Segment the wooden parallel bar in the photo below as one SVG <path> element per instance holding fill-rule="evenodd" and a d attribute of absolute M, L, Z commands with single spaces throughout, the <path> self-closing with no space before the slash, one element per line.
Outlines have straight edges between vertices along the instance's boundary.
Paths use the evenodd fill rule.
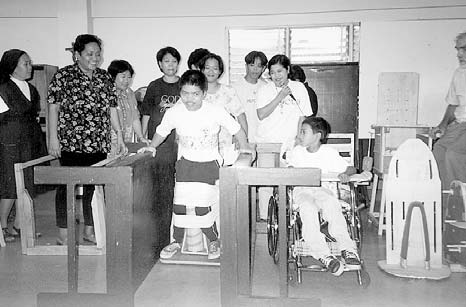
<path fill-rule="evenodd" d="M 46 162 L 51 161 L 57 159 L 57 158 L 51 155 L 49 155 L 36 159 L 32 160 L 22 163 L 16 163 L 18 164 L 20 168 L 24 169 L 25 168 L 36 165 Z"/>
<path fill-rule="evenodd" d="M 23 163 L 17 163 L 14 166 L 17 198 L 16 205 L 17 213 L 19 218 L 19 222 L 20 228 L 22 232 L 21 237 L 21 242 L 22 252 L 24 255 L 28 245 L 29 241 L 33 246 L 34 242 L 33 232 L 35 228 L 33 224 L 33 213 L 31 212 L 31 208 L 28 207 L 26 203 L 28 201 L 25 190 L 24 173 L 23 168 Z M 25 225 L 31 225 L 33 228 L 29 227 L 25 227 Z"/>
<path fill-rule="evenodd" d="M 132 173 L 130 168 L 126 168 L 129 172 L 124 173 L 117 185 L 107 185 L 107 199 L 108 205 L 106 206 L 107 244 L 107 293 L 111 295 L 116 296 L 128 292 L 128 289 L 133 289 L 133 281 L 135 269 L 132 264 L 132 261 L 138 261 L 138 259 L 133 259 L 133 246 L 137 242 L 133 242 L 133 207 L 127 205 L 132 203 L 133 197 Z M 112 227 L 111 225 L 118 225 L 118 227 Z M 139 261 L 143 262 L 142 257 Z"/>
<path fill-rule="evenodd" d="M 251 295 L 251 277 L 252 275 L 250 262 L 251 256 L 250 236 L 248 231 L 249 227 L 249 218 L 248 185 L 237 185 L 237 199 L 236 208 L 238 216 L 243 218 L 237 218 L 237 225 L 236 229 L 240 230 L 237 235 L 238 239 L 238 256 L 237 260 L 239 273 L 238 280 L 239 287 L 238 292 L 241 295 Z"/>
<path fill-rule="evenodd" d="M 288 261 L 287 238 L 287 227 L 288 229 L 286 213 L 287 203 L 286 186 L 280 185 L 278 188 L 278 192 L 279 198 L 278 205 L 279 239 L 278 237 L 279 259 L 279 291 L 281 299 L 288 297 Z"/>
<path fill-rule="evenodd" d="M 238 168 L 237 176 L 238 184 L 241 185 L 243 184 L 261 186 L 276 186 L 280 185 L 301 186 L 320 186 L 321 170 L 317 168 Z"/>
<path fill-rule="evenodd" d="M 79 184 L 100 184 L 105 185 L 107 199 L 106 214 L 108 219 L 107 228 L 107 267 L 106 271 L 107 279 L 107 295 L 114 297 L 120 297 L 122 302 L 128 302 L 132 305 L 134 291 L 132 275 L 133 270 L 131 253 L 132 229 L 132 195 L 132 168 L 128 166 L 107 168 L 103 167 L 54 167 L 36 166 L 34 180 L 35 184 L 67 184 L 67 192 L 68 252 L 68 291 L 70 295 L 77 294 L 79 263 L 76 220 L 76 206 L 74 194 L 75 186 Z"/>
<path fill-rule="evenodd" d="M 61 167 L 39 166 L 34 167 L 34 184 L 64 184 L 68 182 L 72 182 L 76 185 L 91 184 L 89 185 L 102 184 L 112 184 L 120 181 L 120 174 L 130 171 L 128 167 L 114 167 L 110 168 L 90 167 Z M 118 172 L 118 176 L 114 175 Z"/>
<path fill-rule="evenodd" d="M 220 193 L 220 219 L 221 221 L 220 226 L 222 238 L 222 254 L 220 259 L 221 267 L 220 272 L 221 294 L 221 305 L 224 307 L 236 307 L 238 296 L 238 264 L 237 259 L 238 255 L 237 246 L 237 239 L 238 231 L 236 227 L 237 219 L 237 194 L 236 190 L 237 182 L 237 169 L 232 167 L 228 168 L 220 168 L 220 181 L 219 185 Z"/>
<path fill-rule="evenodd" d="M 68 293 L 77 293 L 78 289 L 78 270 L 79 272 L 78 264 L 79 266 L 78 257 L 78 247 L 77 249 L 78 241 L 78 237 L 76 221 L 76 206 L 74 190 L 76 186 L 72 183 L 67 185 L 67 213 L 68 245 L 68 253 L 67 257 L 68 259 Z"/>
<path fill-rule="evenodd" d="M 309 168 L 305 169 L 281 168 L 256 168 L 244 167 L 244 162 L 241 167 L 220 168 L 220 200 L 221 206 L 220 213 L 222 240 L 222 251 L 220 276 L 221 286 L 221 303 L 224 307 L 233 306 L 321 306 L 321 300 L 317 298 L 303 298 L 297 299 L 288 297 L 288 270 L 287 247 L 286 202 L 286 186 L 320 186 L 321 178 L 321 169 Z M 255 211 L 249 209 L 249 186 L 279 186 L 279 251 L 280 255 L 279 264 L 279 287 L 280 293 L 279 297 L 260 297 L 252 295 L 251 285 L 252 267 L 250 260 L 251 254 L 251 234 L 249 233 L 250 213 Z M 276 150 L 273 145 L 264 149 Z M 258 143 L 258 151 L 262 149 Z M 253 222 L 256 217 L 252 217 Z"/>

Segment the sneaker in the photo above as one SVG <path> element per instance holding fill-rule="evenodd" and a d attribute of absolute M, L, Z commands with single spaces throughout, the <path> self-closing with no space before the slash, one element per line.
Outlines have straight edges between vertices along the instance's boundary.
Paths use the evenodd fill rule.
<path fill-rule="evenodd" d="M 163 249 L 160 254 L 160 258 L 164 259 L 168 259 L 172 257 L 181 249 L 181 245 L 177 242 L 173 242 L 171 243 L 165 247 Z"/>
<path fill-rule="evenodd" d="M 352 269 L 360 269 L 361 267 L 361 262 L 357 253 L 352 251 L 344 250 L 341 253 L 343 259 L 347 268 Z"/>
<path fill-rule="evenodd" d="M 217 259 L 220 257 L 220 245 L 218 240 L 217 240 L 209 243 L 208 250 L 208 260 Z"/>
<path fill-rule="evenodd" d="M 330 255 L 319 259 L 319 260 L 327 269 L 329 271 L 334 275 L 336 276 L 340 276 L 343 272 L 343 266 L 340 262 L 335 256 Z"/>

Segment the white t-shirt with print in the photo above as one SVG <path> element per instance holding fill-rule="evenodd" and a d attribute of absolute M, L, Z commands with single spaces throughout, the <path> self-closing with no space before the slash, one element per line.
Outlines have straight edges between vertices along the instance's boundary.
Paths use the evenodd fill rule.
<path fill-rule="evenodd" d="M 285 97 L 270 115 L 259 122 L 256 138 L 258 142 L 284 143 L 294 139 L 297 135 L 298 131 L 298 124 L 300 116 L 308 116 L 312 115 L 312 111 L 308 94 L 306 89 L 302 83 L 295 81 L 289 80 L 288 85 L 292 93 L 296 100 L 293 100 L 289 95 Z M 257 109 L 261 108 L 269 104 L 277 95 L 281 89 L 275 86 L 274 82 L 270 82 L 259 89 L 257 99 Z"/>
<path fill-rule="evenodd" d="M 257 129 L 259 124 L 259 120 L 257 114 L 257 106 L 256 102 L 259 89 L 268 83 L 263 79 L 261 77 L 255 85 L 246 81 L 245 78 L 240 78 L 237 82 L 233 84 L 233 88 L 235 89 L 245 111 L 246 116 L 248 124 L 248 137 L 249 141 L 255 143 L 256 139 Z"/>
<path fill-rule="evenodd" d="M 339 174 L 345 172 L 349 165 L 345 159 L 339 155 L 338 151 L 326 144 L 322 144 L 319 148 L 317 152 L 311 153 L 305 147 L 298 145 L 286 153 L 286 162 L 289 166 L 305 168 L 305 167 L 320 168 L 323 173 L 337 173 Z M 336 197 L 336 182 L 322 182 L 321 187 L 314 188 L 306 187 L 295 187 L 293 193 L 293 197 L 298 197 L 300 193 L 308 191 L 311 189 L 325 189 L 330 194 Z"/>
<path fill-rule="evenodd" d="M 322 173 L 344 173 L 349 165 L 347 161 L 332 147 L 330 145 L 322 144 L 317 151 L 313 153 L 309 152 L 306 148 L 300 145 L 295 146 L 294 148 L 286 153 L 286 161 L 288 165 L 295 167 L 305 167 L 320 168 L 322 171 Z"/>
<path fill-rule="evenodd" d="M 201 162 L 217 160 L 221 161 L 222 159 L 219 153 L 218 144 L 218 135 L 220 127 L 224 127 L 230 134 L 236 134 L 240 129 L 240 125 L 227 113 L 223 107 L 205 103 L 202 104 L 201 108 L 195 111 L 188 111 L 183 103 L 179 102 L 166 111 L 161 123 L 155 131 L 160 135 L 165 137 L 175 128 L 178 136 L 178 157 L 184 157 L 189 160 Z"/>

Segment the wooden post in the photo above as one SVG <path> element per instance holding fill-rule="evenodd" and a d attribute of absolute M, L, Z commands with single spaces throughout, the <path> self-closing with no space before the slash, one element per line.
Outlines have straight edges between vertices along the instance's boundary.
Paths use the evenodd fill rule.
<path fill-rule="evenodd" d="M 137 288 L 142 282 L 158 259 L 159 252 L 169 239 L 169 228 L 165 229 L 162 225 L 169 225 L 169 221 L 165 221 L 166 212 L 161 212 L 162 208 L 154 208 L 153 204 L 156 196 L 153 191 L 154 180 L 152 164 L 156 162 L 149 154 L 126 157 L 119 161 L 115 161 L 105 167 L 45 167 L 41 166 L 35 168 L 35 184 L 67 184 L 68 232 L 68 293 L 38 293 L 38 306 L 134 306 L 134 294 Z M 77 247 L 75 217 L 76 211 L 74 197 L 74 186 L 84 184 L 104 185 L 107 205 L 105 210 L 106 226 L 106 268 L 107 294 L 77 293 L 77 283 L 80 252 Z"/>
<path fill-rule="evenodd" d="M 46 162 L 56 159 L 55 157 L 50 155 L 22 163 L 17 163 L 14 165 L 17 196 L 17 213 L 19 218 L 21 233 L 21 240 L 22 254 L 27 254 L 28 247 L 33 247 L 35 244 L 36 234 L 33 202 L 25 186 L 24 179 L 24 169 Z"/>
<path fill-rule="evenodd" d="M 287 229 L 286 220 L 286 186 L 320 186 L 321 176 L 321 169 L 303 168 L 260 168 L 244 167 L 244 161 L 240 161 L 241 167 L 236 166 L 220 169 L 220 211 L 222 242 L 222 250 L 220 274 L 221 284 L 221 306 L 320 306 L 320 298 L 304 298 L 300 299 L 288 297 Z M 279 250 L 280 254 L 279 267 L 279 280 L 280 292 L 279 297 L 258 297 L 252 295 L 251 286 L 252 267 L 250 260 L 252 258 L 251 251 L 249 227 L 250 216 L 248 190 L 249 186 L 279 186 Z M 240 159 L 247 159 L 247 157 L 240 157 Z"/>

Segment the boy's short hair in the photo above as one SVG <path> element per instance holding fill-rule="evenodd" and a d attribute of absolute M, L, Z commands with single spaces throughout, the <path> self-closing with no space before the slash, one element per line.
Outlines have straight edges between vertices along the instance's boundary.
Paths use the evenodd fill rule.
<path fill-rule="evenodd" d="M 130 63 L 124 60 L 113 60 L 110 64 L 107 70 L 108 72 L 111 76 L 113 80 L 113 82 L 118 74 L 118 73 L 122 73 L 126 71 L 129 71 L 131 76 L 132 77 L 134 73 L 134 69 L 132 67 Z"/>
<path fill-rule="evenodd" d="M 330 125 L 324 118 L 320 117 L 315 117 L 307 116 L 302 123 L 302 125 L 306 124 L 310 126 L 314 133 L 319 133 L 321 134 L 321 138 L 320 140 L 322 144 L 326 144 L 328 136 L 331 132 L 331 127 Z"/>
<path fill-rule="evenodd" d="M 218 78 L 220 78 L 224 71 L 224 64 L 222 58 L 218 55 L 213 53 L 209 53 L 203 57 L 199 63 L 199 68 L 201 71 L 205 69 L 206 60 L 213 59 L 217 60 L 219 67 L 220 73 Z"/>
<path fill-rule="evenodd" d="M 294 81 L 298 81 L 304 83 L 306 79 L 306 76 L 304 71 L 299 65 L 293 64 L 290 68 L 289 78 Z"/>
<path fill-rule="evenodd" d="M 197 70 L 192 70 L 190 69 L 183 73 L 180 79 L 180 88 L 186 85 L 198 86 L 203 92 L 207 92 L 207 80 L 204 74 L 201 72 Z"/>
<path fill-rule="evenodd" d="M 267 64 L 268 60 L 266 56 L 263 52 L 259 51 L 251 51 L 246 55 L 244 59 L 246 64 L 254 64 L 255 60 L 258 59 L 260 60 L 262 66 L 265 67 Z"/>
<path fill-rule="evenodd" d="M 181 56 L 179 52 L 174 47 L 168 46 L 159 50 L 156 55 L 157 64 L 162 61 L 163 57 L 167 54 L 169 54 L 176 58 L 178 62 L 179 63 L 181 59 Z M 159 67 L 160 69 L 160 64 Z"/>
<path fill-rule="evenodd" d="M 207 49 L 203 48 L 197 48 L 190 54 L 187 61 L 188 69 L 192 69 L 191 66 L 193 65 L 198 68 L 199 68 L 199 63 L 203 57 L 210 53 L 211 52 Z"/>

